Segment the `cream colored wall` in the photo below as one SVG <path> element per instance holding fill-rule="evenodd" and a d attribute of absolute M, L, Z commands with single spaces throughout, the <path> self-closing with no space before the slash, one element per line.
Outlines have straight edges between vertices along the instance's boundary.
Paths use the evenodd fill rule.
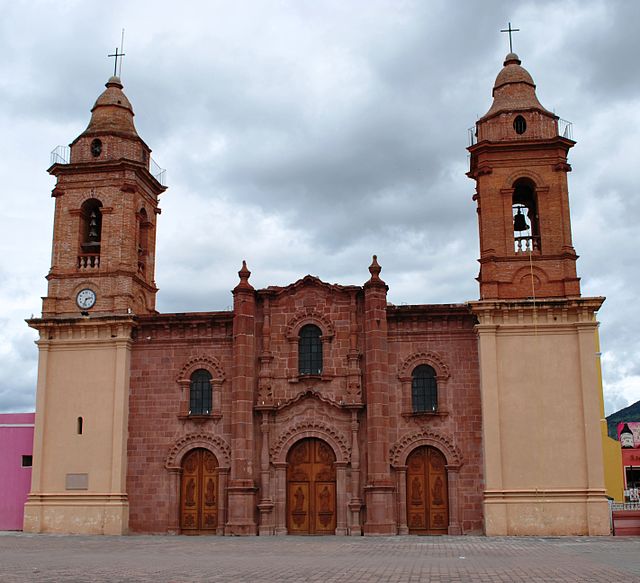
<path fill-rule="evenodd" d="M 599 426 L 601 394 L 597 365 L 596 323 L 594 314 L 601 303 L 601 299 L 499 302 L 475 302 L 470 305 L 480 320 L 478 325 L 485 464 L 485 521 L 487 534 L 499 535 L 524 534 L 609 534 L 608 509 L 605 496 L 602 445 Z"/>
<path fill-rule="evenodd" d="M 111 322 L 94 323 L 79 321 L 73 324 L 41 326 L 40 356 L 34 452 L 34 467 L 31 492 L 25 510 L 25 531 L 45 531 L 101 533 L 121 533 L 127 530 L 126 473 L 126 451 L 130 362 L 130 325 Z M 88 488 L 81 490 L 66 490 L 66 474 L 88 474 Z M 77 417 L 83 417 L 83 434 L 77 434 Z"/>

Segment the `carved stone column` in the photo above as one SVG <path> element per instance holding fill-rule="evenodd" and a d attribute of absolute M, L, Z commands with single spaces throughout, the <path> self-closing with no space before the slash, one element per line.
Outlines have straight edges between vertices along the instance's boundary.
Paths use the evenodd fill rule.
<path fill-rule="evenodd" d="M 227 511 L 226 513 L 228 494 L 227 489 L 228 479 L 230 468 L 218 468 L 219 483 L 218 487 L 219 489 L 218 520 L 218 524 L 216 532 L 219 535 L 225 535 L 225 525 L 227 521 Z"/>
<path fill-rule="evenodd" d="M 274 535 L 287 535 L 286 516 L 286 479 L 287 463 L 275 463 L 276 473 L 275 504 L 275 509 L 276 521 Z"/>
<path fill-rule="evenodd" d="M 168 493 L 168 510 L 167 533 L 170 534 L 179 534 L 180 530 L 180 481 L 182 472 L 181 468 L 169 468 Z"/>
<path fill-rule="evenodd" d="M 357 414 L 357 410 L 352 409 L 351 413 L 352 417 L 351 426 L 352 433 L 351 448 L 351 498 L 349 502 L 349 509 L 350 513 L 349 522 L 349 534 L 352 536 L 362 536 L 362 531 L 360 513 L 362 506 L 362 500 L 360 496 L 360 456 L 358 434 L 359 424 Z"/>
<path fill-rule="evenodd" d="M 343 536 L 347 534 L 347 503 L 346 480 L 346 472 L 347 462 L 336 462 L 336 487 L 337 491 L 336 496 L 336 527 L 335 534 Z"/>
<path fill-rule="evenodd" d="M 409 534 L 407 522 L 407 503 L 406 478 L 407 466 L 400 466 L 395 467 L 397 484 L 397 490 L 398 496 L 397 501 L 398 521 L 398 535 L 405 535 Z"/>
<path fill-rule="evenodd" d="M 258 506 L 260 514 L 259 531 L 259 535 L 274 535 L 274 529 L 273 511 L 274 505 L 271 495 L 270 479 L 269 440 L 270 433 L 269 412 L 261 411 L 262 417 L 261 430 L 262 436 L 260 481 L 261 493 L 261 497 Z"/>
<path fill-rule="evenodd" d="M 448 535 L 461 535 L 462 531 L 459 519 L 459 505 L 458 486 L 459 466 L 446 466 L 448 479 L 449 512 L 449 520 Z"/>

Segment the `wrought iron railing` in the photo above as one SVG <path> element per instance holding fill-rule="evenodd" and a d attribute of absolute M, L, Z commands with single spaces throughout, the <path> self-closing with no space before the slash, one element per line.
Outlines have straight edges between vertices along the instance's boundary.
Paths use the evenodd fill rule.
<path fill-rule="evenodd" d="M 557 135 L 568 139 L 573 140 L 573 123 L 558 117 L 557 123 L 558 131 Z M 471 146 L 475 145 L 477 142 L 477 129 L 475 125 L 468 129 L 468 145 Z"/>
<path fill-rule="evenodd" d="M 70 160 L 70 146 L 63 146 L 59 145 L 51 153 L 50 157 L 50 161 L 51 165 L 56 164 L 68 164 Z"/>
<path fill-rule="evenodd" d="M 70 164 L 70 146 L 58 146 L 52 150 L 50 156 L 50 164 Z M 150 157 L 149 164 L 149 172 L 161 185 L 166 186 L 166 170 L 160 167 L 154 159 Z"/>

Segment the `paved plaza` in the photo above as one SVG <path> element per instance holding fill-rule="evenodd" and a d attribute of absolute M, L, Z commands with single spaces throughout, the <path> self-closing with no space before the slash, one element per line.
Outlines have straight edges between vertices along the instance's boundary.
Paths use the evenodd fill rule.
<path fill-rule="evenodd" d="M 36 535 L 17 533 L 0 533 L 0 582 L 7 583 L 30 581 L 43 582 L 214 582 L 367 582 L 484 582 L 567 582 L 578 583 L 601 582 L 640 582 L 640 538 L 612 538 L 553 537 L 545 538 L 428 537 L 349 538 L 343 537 L 246 537 L 127 536 L 123 537 Z"/>

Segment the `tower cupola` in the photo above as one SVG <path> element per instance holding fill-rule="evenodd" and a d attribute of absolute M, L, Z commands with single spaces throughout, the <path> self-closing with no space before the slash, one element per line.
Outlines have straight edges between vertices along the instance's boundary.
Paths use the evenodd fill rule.
<path fill-rule="evenodd" d="M 503 140 L 541 138 L 551 138 L 557 135 L 558 127 L 557 123 L 558 117 L 543 107 L 536 96 L 536 86 L 530 73 L 523 67 L 517 54 L 509 53 L 505 59 L 503 68 L 497 76 L 493 89 L 493 102 L 488 112 L 477 121 L 477 141 L 488 140 L 494 141 Z"/>
<path fill-rule="evenodd" d="M 91 119 L 86 129 L 71 145 L 71 163 L 94 162 L 100 162 L 124 159 L 141 163 L 148 167 L 150 150 L 139 136 L 134 125 L 134 113 L 132 105 L 123 91 L 123 86 L 119 77 L 111 76 L 106 84 L 106 88 L 97 99 L 91 111 Z"/>

